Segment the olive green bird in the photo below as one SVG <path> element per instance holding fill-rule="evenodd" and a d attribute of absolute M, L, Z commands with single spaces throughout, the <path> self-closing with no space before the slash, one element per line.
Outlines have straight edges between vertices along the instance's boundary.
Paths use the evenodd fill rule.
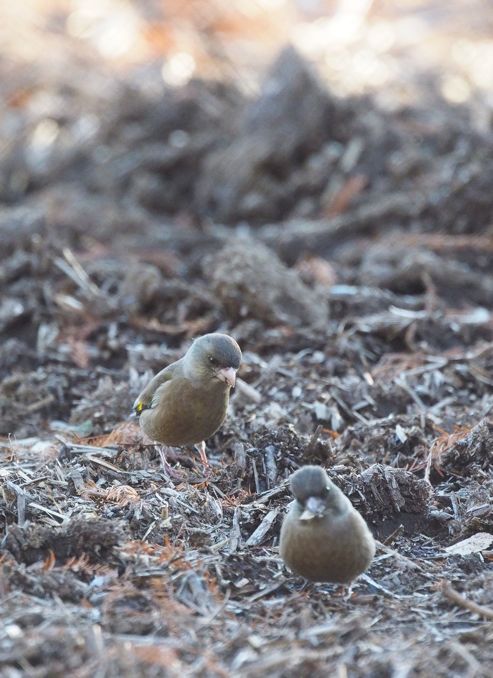
<path fill-rule="evenodd" d="M 348 584 L 368 568 L 375 554 L 375 541 L 364 519 L 338 487 L 331 482 L 324 469 L 318 466 L 307 465 L 294 472 L 290 479 L 291 490 L 295 498 L 282 524 L 280 538 L 280 554 L 286 565 L 294 572 L 313 582 L 326 582 Z"/>
<path fill-rule="evenodd" d="M 230 336 L 219 333 L 211 333 L 196 339 L 183 357 L 166 367 L 154 376 L 135 401 L 134 406 L 135 413 L 140 416 L 140 426 L 151 439 L 169 446 L 198 445 L 201 459 L 204 465 L 208 465 L 205 449 L 205 440 L 213 435 L 220 427 L 226 416 L 231 388 L 235 387 L 236 373 L 240 365 L 242 354 L 237 342 Z"/>

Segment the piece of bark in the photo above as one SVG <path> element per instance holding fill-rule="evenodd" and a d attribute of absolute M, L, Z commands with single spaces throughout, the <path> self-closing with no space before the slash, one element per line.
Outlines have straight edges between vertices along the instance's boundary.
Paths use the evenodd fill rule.
<path fill-rule="evenodd" d="M 309 326 L 323 330 L 328 320 L 328 305 L 320 292 L 305 285 L 297 272 L 286 267 L 270 249 L 255 240 L 239 238 L 231 241 L 218 253 L 206 267 L 211 273 L 212 286 L 230 317 L 237 321 L 247 317 L 258 319 L 270 326 L 283 324 L 295 327 Z"/>

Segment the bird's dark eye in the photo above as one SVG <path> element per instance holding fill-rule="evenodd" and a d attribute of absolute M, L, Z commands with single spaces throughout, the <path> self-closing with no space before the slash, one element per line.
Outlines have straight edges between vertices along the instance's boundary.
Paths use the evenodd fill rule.
<path fill-rule="evenodd" d="M 218 364 L 218 363 L 217 359 L 213 356 L 209 356 L 209 361 L 213 366 L 217 366 Z"/>

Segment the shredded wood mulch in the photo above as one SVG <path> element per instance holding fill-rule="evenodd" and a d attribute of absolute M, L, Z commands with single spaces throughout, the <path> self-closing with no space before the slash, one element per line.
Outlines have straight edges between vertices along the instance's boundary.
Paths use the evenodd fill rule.
<path fill-rule="evenodd" d="M 16 133 L 12 135 L 12 109 L 0 115 L 1 282 L 0 323 L 0 668 L 4 676 L 390 676 L 487 676 L 493 673 L 493 473 L 493 193 L 491 189 L 493 134 L 472 129 L 465 109 L 438 102 L 388 114 L 366 99 L 336 100 L 291 47 L 280 54 L 259 94 L 248 99 L 232 85 L 195 81 L 181 89 L 167 90 L 152 69 L 143 85 L 132 73 L 118 79 L 101 70 L 92 89 L 73 76 L 81 65 L 71 64 L 35 92 L 26 69 L 8 72 L 32 103 L 15 109 Z M 207 444 L 212 473 L 205 477 L 195 450 L 175 450 L 168 458 L 174 473 L 164 470 L 158 451 L 129 416 L 131 404 L 150 374 L 182 355 L 192 337 L 217 329 L 232 334 L 242 346 L 244 358 L 227 422 Z M 278 555 L 279 528 L 290 498 L 286 478 L 304 463 L 321 464 L 366 518 L 379 543 L 374 562 L 347 600 L 329 585 L 308 585 L 285 569 Z"/>

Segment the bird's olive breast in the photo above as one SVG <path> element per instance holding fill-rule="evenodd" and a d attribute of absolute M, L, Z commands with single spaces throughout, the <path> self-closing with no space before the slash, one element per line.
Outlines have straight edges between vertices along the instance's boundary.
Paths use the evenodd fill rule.
<path fill-rule="evenodd" d="M 144 411 L 141 417 L 141 425 L 147 435 L 157 441 L 172 446 L 178 446 L 198 443 L 210 437 L 219 427 L 225 418 L 229 397 L 229 391 L 222 382 L 209 384 L 205 387 L 201 386 L 194 387 L 188 379 L 182 378 L 175 378 L 160 387 L 158 401 L 155 408 Z"/>

